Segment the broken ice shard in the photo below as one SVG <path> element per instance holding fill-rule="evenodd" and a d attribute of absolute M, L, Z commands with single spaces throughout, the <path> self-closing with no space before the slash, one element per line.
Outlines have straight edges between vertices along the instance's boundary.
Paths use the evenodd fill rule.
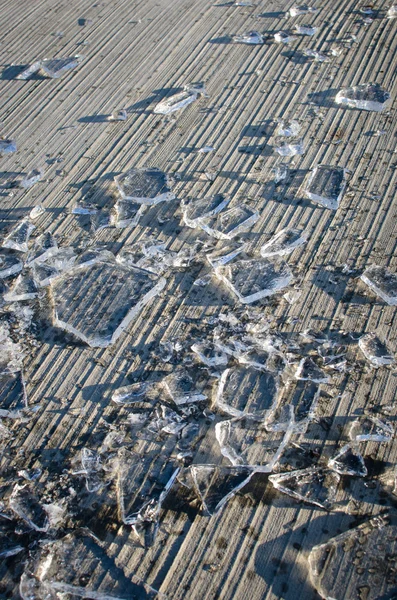
<path fill-rule="evenodd" d="M 318 506 L 325 509 L 330 509 L 335 500 L 337 488 L 340 478 L 339 474 L 331 470 L 318 467 L 310 467 L 308 468 L 269 476 L 269 479 L 275 488 L 281 492 L 299 500 Z"/>
<path fill-rule="evenodd" d="M 223 456 L 229 460 L 233 466 L 251 466 L 256 472 L 271 472 L 279 460 L 290 440 L 292 433 L 292 427 L 285 432 L 268 432 L 265 428 L 264 424 L 254 419 L 244 418 L 238 418 L 220 422 L 215 425 L 215 430 L 216 438 Z"/>
<path fill-rule="evenodd" d="M 145 210 L 144 205 L 128 200 L 119 199 L 115 205 L 115 215 L 114 224 L 116 228 L 121 228 L 132 227 L 137 225 Z"/>
<path fill-rule="evenodd" d="M 222 246 L 206 254 L 206 258 L 212 267 L 220 266 L 226 264 L 235 258 L 247 249 L 247 244 L 245 243 L 230 242 L 222 245 Z"/>
<path fill-rule="evenodd" d="M 32 209 L 29 214 L 29 218 L 30 220 L 34 220 L 40 216 L 45 212 L 45 208 L 40 204 L 37 205 L 32 208 Z"/>
<path fill-rule="evenodd" d="M 397 275 L 386 268 L 374 265 L 374 266 L 367 268 L 361 276 L 362 281 L 368 285 L 374 292 L 388 304 L 393 306 L 397 306 Z"/>
<path fill-rule="evenodd" d="M 227 198 L 220 194 L 208 198 L 196 199 L 187 203 L 183 203 L 183 218 L 185 225 L 191 228 L 199 227 L 201 220 L 215 215 L 221 211 L 226 207 L 230 200 L 231 199 Z"/>
<path fill-rule="evenodd" d="M 149 398 L 151 388 L 152 390 L 152 385 L 148 382 L 137 382 L 137 383 L 119 388 L 113 393 L 111 398 L 114 403 L 121 405 L 129 405 L 146 402 Z"/>
<path fill-rule="evenodd" d="M 329 58 L 325 55 L 320 53 L 320 52 L 310 49 L 305 49 L 303 52 L 304 55 L 310 57 L 314 59 L 314 62 L 318 62 L 322 63 L 323 62 L 329 62 Z"/>
<path fill-rule="evenodd" d="M 301 359 L 295 374 L 295 379 L 303 381 L 311 381 L 315 383 L 326 383 L 329 381 L 329 377 L 316 364 L 310 357 L 306 357 Z"/>
<path fill-rule="evenodd" d="M 397 560 L 397 526 L 394 520 L 387 516 L 378 516 L 329 540 L 325 543 L 314 547 L 309 556 L 309 561 L 311 581 L 321 597 L 329 599 L 370 600 L 391 599 L 395 597 Z"/>
<path fill-rule="evenodd" d="M 28 252 L 28 242 L 31 234 L 35 228 L 35 226 L 27 220 L 23 220 L 15 226 L 4 240 L 2 246 L 6 248 L 17 250 L 24 253 Z"/>
<path fill-rule="evenodd" d="M 210 367 L 214 367 L 223 366 L 227 364 L 228 358 L 226 354 L 222 351 L 217 348 L 212 342 L 205 340 L 206 341 L 194 343 L 191 348 L 194 353 L 195 353 L 202 363 Z"/>
<path fill-rule="evenodd" d="M 269 240 L 266 244 L 262 246 L 260 252 L 262 257 L 265 258 L 273 256 L 284 256 L 290 254 L 295 249 L 301 246 L 306 242 L 306 238 L 301 230 L 293 229 L 282 229 Z"/>
<path fill-rule="evenodd" d="M 380 112 L 389 107 L 391 100 L 391 95 L 378 84 L 367 83 L 340 90 L 334 99 L 336 103 L 363 110 Z"/>
<path fill-rule="evenodd" d="M 183 405 L 206 400 L 207 396 L 199 389 L 198 385 L 187 369 L 181 367 L 176 369 L 162 380 L 162 385 L 167 393 L 176 405 Z"/>
<path fill-rule="evenodd" d="M 345 173 L 345 169 L 326 165 L 317 165 L 310 174 L 304 192 L 307 197 L 327 208 L 333 210 L 337 210 L 343 195 L 346 186 Z"/>
<path fill-rule="evenodd" d="M 370 361 L 373 366 L 377 367 L 394 364 L 395 360 L 393 356 L 389 352 L 386 345 L 374 334 L 367 334 L 359 338 L 358 345 L 366 358 Z"/>
<path fill-rule="evenodd" d="M 387 18 L 397 18 L 397 5 L 394 5 L 390 7 L 387 13 Z"/>
<path fill-rule="evenodd" d="M 157 591 L 142 582 L 135 576 L 127 578 L 121 568 L 117 567 L 113 559 L 108 554 L 99 541 L 88 529 L 82 529 L 68 534 L 64 537 L 53 541 L 46 541 L 41 544 L 36 553 L 32 553 L 25 572 L 22 576 L 19 591 L 23 600 L 57 600 L 61 598 L 83 598 L 99 600 L 153 600 L 159 597 Z"/>
<path fill-rule="evenodd" d="M 280 31 L 273 35 L 276 43 L 281 43 L 288 44 L 297 39 L 296 36 L 295 36 L 283 31 Z"/>
<path fill-rule="evenodd" d="M 27 485 L 22 485 L 16 484 L 9 499 L 9 508 L 31 528 L 37 531 L 44 532 L 48 530 L 49 526 L 48 516 L 41 504 Z"/>
<path fill-rule="evenodd" d="M 128 112 L 124 109 L 119 109 L 112 113 L 108 118 L 109 121 L 126 121 L 128 116 L 127 113 Z"/>
<path fill-rule="evenodd" d="M 349 432 L 349 436 L 352 441 L 359 442 L 369 441 L 376 442 L 389 442 L 394 434 L 394 430 L 392 424 L 387 421 L 370 416 L 355 420 L 352 424 Z"/>
<path fill-rule="evenodd" d="M 169 114 L 182 109 L 189 105 L 193 102 L 197 100 L 200 95 L 207 97 L 208 95 L 203 84 L 192 84 L 184 86 L 184 90 L 165 99 L 156 105 L 153 112 L 156 114 Z"/>
<path fill-rule="evenodd" d="M 47 286 L 56 278 L 73 267 L 76 257 L 73 248 L 69 247 L 55 249 L 52 251 L 49 250 L 46 255 L 44 254 L 33 260 L 29 263 L 32 267 L 34 282 L 39 287 Z"/>
<path fill-rule="evenodd" d="M 293 279 L 293 275 L 287 264 L 283 262 L 271 262 L 265 259 L 253 259 L 251 260 L 242 260 L 230 263 L 223 266 L 216 267 L 215 272 L 216 276 L 237 296 L 240 302 L 247 304 L 255 302 L 278 292 L 292 283 Z"/>
<path fill-rule="evenodd" d="M 54 301 L 54 321 L 55 325 L 73 334 L 92 347 L 105 347 L 115 342 L 120 335 L 148 302 L 152 300 L 165 286 L 166 280 L 148 271 L 134 267 L 125 268 L 109 258 L 103 258 L 99 256 L 96 262 L 77 265 L 51 283 L 51 289 Z"/>
<path fill-rule="evenodd" d="M 310 423 L 314 419 L 319 400 L 321 390 L 320 386 L 310 381 L 298 381 L 294 386 L 290 384 L 285 388 L 281 390 L 277 398 L 276 406 L 271 410 L 266 418 L 266 428 L 270 431 L 286 431 L 290 425 L 291 415 L 291 406 L 294 413 L 294 432 L 305 433 Z"/>
<path fill-rule="evenodd" d="M 3 279 L 9 277 L 18 273 L 22 270 L 23 265 L 21 261 L 14 254 L 5 252 L 3 251 L 0 255 L 0 279 Z"/>
<path fill-rule="evenodd" d="M 317 8 L 306 6 L 308 5 L 295 5 L 289 9 L 289 13 L 291 17 L 299 16 L 300 15 L 304 14 L 313 13 L 317 11 Z"/>
<path fill-rule="evenodd" d="M 276 130 L 275 135 L 285 137 L 294 137 L 298 135 L 301 129 L 300 125 L 295 119 L 290 121 L 281 121 L 278 126 Z"/>
<path fill-rule="evenodd" d="M 30 76 L 38 71 L 47 78 L 59 78 L 66 72 L 78 66 L 82 59 L 79 55 L 74 57 L 54 59 L 46 59 L 37 61 L 17 76 L 17 79 L 24 80 L 28 79 Z"/>
<path fill-rule="evenodd" d="M 171 182 L 167 175 L 158 169 L 154 168 L 137 169 L 133 168 L 125 173 L 115 177 L 115 182 L 122 198 L 126 200 L 131 200 L 135 202 L 147 205 L 154 205 L 160 202 L 172 200 L 176 197 L 171 191 Z"/>
<path fill-rule="evenodd" d="M 274 408 L 277 398 L 279 382 L 276 375 L 268 371 L 261 371 L 252 367 L 240 367 L 242 366 L 225 369 L 214 389 L 214 406 L 221 412 L 234 417 L 249 417 L 262 419 Z"/>
<path fill-rule="evenodd" d="M 209 515 L 217 514 L 233 496 L 249 482 L 254 472 L 252 468 L 247 467 L 221 466 L 202 464 L 204 465 L 196 464 L 189 467 L 190 472 L 195 490 L 202 504 L 203 511 Z"/>
<path fill-rule="evenodd" d="M 0 138 L 0 156 L 12 153 L 17 151 L 17 148 L 15 140 L 2 138 L 1 140 Z"/>
<path fill-rule="evenodd" d="M 342 475 L 347 475 L 364 477 L 368 474 L 363 457 L 356 448 L 348 444 L 343 446 L 335 456 L 328 461 L 328 467 Z"/>
<path fill-rule="evenodd" d="M 299 139 L 289 142 L 282 141 L 280 145 L 275 147 L 275 151 L 282 156 L 288 156 L 303 155 L 305 151 L 303 141 L 300 137 Z"/>
<path fill-rule="evenodd" d="M 36 183 L 42 179 L 44 174 L 44 170 L 41 168 L 31 170 L 19 183 L 19 186 L 25 189 L 27 189 L 31 187 Z"/>
<path fill-rule="evenodd" d="M 276 185 L 282 182 L 286 182 L 288 180 L 289 176 L 289 168 L 285 163 L 281 163 L 280 165 L 276 167 L 272 170 L 274 174 L 274 181 Z"/>
<path fill-rule="evenodd" d="M 34 281 L 30 275 L 25 273 L 23 273 L 18 276 L 11 289 L 5 293 L 3 297 L 6 302 L 16 302 L 34 299 L 37 295 L 37 289 Z"/>
<path fill-rule="evenodd" d="M 295 28 L 295 32 L 298 34 L 303 35 L 312 36 L 316 33 L 317 29 L 317 27 L 315 27 L 307 25 L 296 25 Z"/>
<path fill-rule="evenodd" d="M 237 35 L 233 36 L 233 42 L 237 43 L 252 44 L 262 44 L 264 43 L 264 39 L 262 35 L 262 34 L 257 31 L 251 31 L 247 33 L 242 35 Z"/>
<path fill-rule="evenodd" d="M 251 210 L 247 205 L 242 205 L 240 206 L 231 208 L 219 214 L 209 218 L 200 220 L 199 225 L 206 233 L 218 239 L 231 239 L 246 231 L 259 219 L 259 215 L 257 211 Z"/>

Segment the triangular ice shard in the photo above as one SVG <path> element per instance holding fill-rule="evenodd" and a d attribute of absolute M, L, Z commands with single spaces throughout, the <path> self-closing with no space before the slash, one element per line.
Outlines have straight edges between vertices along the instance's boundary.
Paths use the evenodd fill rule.
<path fill-rule="evenodd" d="M 333 458 L 328 461 L 328 466 L 336 472 L 342 475 L 348 475 L 365 477 L 368 472 L 363 458 L 356 448 L 355 448 L 350 445 L 345 445 L 340 450 Z"/>
<path fill-rule="evenodd" d="M 315 467 L 308 467 L 310 468 L 270 476 L 269 479 L 277 490 L 283 493 L 302 501 L 327 509 L 331 507 L 335 499 L 337 487 L 340 479 L 340 476 L 332 470 Z"/>
<path fill-rule="evenodd" d="M 217 514 L 234 495 L 249 482 L 254 472 L 250 467 L 230 467 L 202 464 L 204 465 L 191 465 L 190 472 L 196 492 L 202 503 L 203 509 L 207 514 L 212 515 Z"/>
<path fill-rule="evenodd" d="M 260 251 L 262 257 L 265 258 L 275 256 L 284 256 L 290 254 L 295 249 L 306 243 L 306 238 L 301 230 L 293 229 L 282 229 L 276 234 L 264 245 L 262 247 Z"/>
<path fill-rule="evenodd" d="M 122 199 L 129 200 L 146 205 L 154 205 L 164 201 L 169 201 L 175 198 L 174 194 L 171 191 L 171 182 L 169 177 L 159 169 L 153 168 L 135 169 L 133 168 L 125 173 L 115 177 L 115 182 Z"/>
<path fill-rule="evenodd" d="M 350 439 L 356 442 L 372 441 L 375 442 L 389 442 L 394 434 L 394 430 L 391 423 L 373 416 L 368 416 L 354 421 L 351 426 L 349 434 Z"/>

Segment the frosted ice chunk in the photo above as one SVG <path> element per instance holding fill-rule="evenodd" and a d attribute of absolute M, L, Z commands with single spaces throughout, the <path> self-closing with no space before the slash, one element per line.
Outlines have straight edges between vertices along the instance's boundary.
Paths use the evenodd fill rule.
<path fill-rule="evenodd" d="M 75 461 L 76 467 L 72 472 L 73 475 L 83 475 L 85 478 L 85 483 L 87 491 L 91 493 L 100 490 L 107 485 L 107 482 L 104 475 L 104 471 L 101 456 L 96 452 L 88 448 L 84 447 L 79 454 L 78 459 Z"/>
<path fill-rule="evenodd" d="M 210 515 L 217 514 L 233 496 L 249 482 L 254 472 L 252 468 L 246 467 L 238 467 L 220 466 L 204 464 L 197 464 L 189 466 L 190 475 L 192 479 L 193 486 L 202 504 L 204 512 Z"/>
<path fill-rule="evenodd" d="M 0 141 L 0 156 L 16 152 L 17 148 L 15 140 L 1 138 Z"/>
<path fill-rule="evenodd" d="M 282 156 L 288 156 L 303 155 L 305 151 L 305 147 L 301 138 L 296 139 L 296 140 L 289 142 L 284 141 L 280 143 L 280 145 L 275 147 L 275 151 Z"/>
<path fill-rule="evenodd" d="M 357 442 L 371 441 L 374 442 L 389 442 L 394 434 L 394 430 L 392 424 L 386 420 L 382 420 L 372 416 L 368 416 L 355 420 L 352 424 L 349 432 L 349 436 L 352 441 Z"/>
<path fill-rule="evenodd" d="M 201 220 L 214 216 L 224 209 L 231 200 L 220 194 L 208 198 L 196 199 L 188 203 L 183 203 L 183 218 L 185 225 L 191 228 L 199 227 Z"/>
<path fill-rule="evenodd" d="M 281 121 L 277 127 L 275 135 L 285 137 L 294 137 L 298 135 L 301 129 L 300 125 L 295 119 L 290 121 Z"/>
<path fill-rule="evenodd" d="M 36 183 L 42 179 L 44 175 L 44 170 L 41 168 L 36 168 L 32 170 L 19 182 L 19 186 L 25 189 L 27 189 L 31 187 Z"/>
<path fill-rule="evenodd" d="M 340 478 L 339 474 L 331 470 L 318 467 L 310 467 L 308 468 L 279 474 L 271 475 L 269 479 L 275 488 L 281 492 L 299 500 L 318 506 L 325 509 L 330 509 L 335 500 L 337 488 Z"/>
<path fill-rule="evenodd" d="M 250 367 L 245 367 L 239 366 L 226 369 L 223 372 L 219 381 L 214 388 L 213 401 L 216 408 L 223 413 L 233 417 L 249 417 L 262 419 L 274 408 L 276 403 L 279 383 L 278 378 L 275 374 L 268 371 L 263 371 Z"/>
<path fill-rule="evenodd" d="M 182 367 L 176 369 L 162 380 L 162 384 L 165 390 L 176 405 L 183 405 L 206 400 L 207 396 L 197 387 L 197 384 L 190 375 L 188 370 Z"/>
<path fill-rule="evenodd" d="M 386 345 L 374 334 L 366 334 L 359 339 L 358 344 L 365 357 L 370 361 L 373 366 L 378 367 L 386 365 L 390 365 L 395 363 L 395 359 L 389 352 Z"/>
<path fill-rule="evenodd" d="M 274 176 L 274 180 L 275 184 L 278 184 L 284 181 L 285 182 L 288 180 L 290 171 L 289 172 L 289 167 L 285 163 L 281 163 L 281 164 L 273 169 Z"/>
<path fill-rule="evenodd" d="M 16 302 L 34 299 L 37 295 L 37 289 L 34 281 L 30 275 L 25 273 L 21 273 L 17 278 L 11 289 L 5 293 L 3 297 L 6 302 Z"/>
<path fill-rule="evenodd" d="M 331 539 L 326 543 L 313 547 L 309 557 L 310 574 L 312 582 L 317 591 L 322 598 L 330 599 L 369 600 L 390 599 L 395 596 L 396 584 L 397 526 L 394 521 L 390 522 L 389 517 L 378 516 Z"/>
<path fill-rule="evenodd" d="M 35 228 L 35 226 L 27 220 L 22 220 L 13 228 L 9 234 L 4 240 L 2 246 L 6 248 L 10 248 L 24 253 L 28 252 L 28 242 L 32 232 Z"/>
<path fill-rule="evenodd" d="M 216 438 L 219 444 L 222 455 L 230 461 L 233 466 L 250 466 L 257 472 L 271 472 L 281 457 L 283 452 L 290 440 L 292 433 L 292 427 L 285 432 L 268 432 L 265 428 L 264 424 L 252 419 L 243 418 L 241 419 L 233 419 L 220 422 L 215 425 Z"/>
<path fill-rule="evenodd" d="M 317 165 L 310 174 L 304 192 L 307 197 L 329 209 L 333 210 L 337 210 L 342 199 L 346 184 L 345 173 L 345 169 L 326 165 Z"/>
<path fill-rule="evenodd" d="M 153 168 L 137 169 L 133 168 L 125 173 L 115 177 L 115 182 L 122 198 L 126 200 L 131 200 L 135 202 L 147 205 L 154 205 L 160 202 L 172 200 L 176 197 L 170 190 L 171 183 L 169 177 L 164 173 L 158 169 Z"/>
<path fill-rule="evenodd" d="M 316 364 L 310 357 L 306 357 L 301 359 L 295 374 L 295 379 L 303 381 L 311 381 L 315 383 L 327 383 L 329 380 L 329 378 L 322 369 L 319 368 Z"/>
<path fill-rule="evenodd" d="M 30 527 L 36 531 L 45 532 L 48 530 L 49 526 L 48 516 L 44 509 L 27 485 L 22 485 L 16 484 L 14 487 L 9 500 L 9 508 Z"/>
<path fill-rule="evenodd" d="M 247 244 L 243 243 L 229 242 L 231 243 L 224 244 L 220 247 L 206 254 L 206 258 L 210 264 L 214 268 L 218 266 L 225 265 L 247 249 Z"/>
<path fill-rule="evenodd" d="M 263 258 L 274 256 L 284 256 L 290 254 L 295 249 L 306 243 L 306 238 L 301 230 L 293 229 L 282 229 L 276 234 L 265 244 L 261 248 L 260 253 Z"/>
<path fill-rule="evenodd" d="M 159 278 L 154 273 L 134 267 L 126 268 L 107 258 L 96 262 L 78 265 L 51 283 L 51 289 L 54 300 L 54 319 L 55 325 L 73 334 L 92 347 L 105 347 L 115 342 L 120 335 L 146 304 L 152 300 L 164 287 L 166 283 L 165 278 Z"/>
<path fill-rule="evenodd" d="M 227 364 L 228 358 L 226 354 L 215 346 L 215 344 L 209 341 L 204 341 L 193 344 L 191 348 L 193 352 L 197 355 L 201 362 L 210 367 L 214 367 L 223 366 Z"/>
<path fill-rule="evenodd" d="M 310 57 L 314 59 L 314 62 L 318 62 L 322 63 L 325 62 L 329 62 L 329 58 L 325 55 L 317 51 L 310 49 L 305 49 L 303 52 L 305 56 L 306 56 Z"/>
<path fill-rule="evenodd" d="M 392 5 L 388 10 L 387 14 L 387 18 L 397 18 L 397 5 Z"/>
<path fill-rule="evenodd" d="M 128 117 L 127 111 L 124 109 L 119 109 L 112 113 L 108 118 L 108 120 L 113 122 L 118 121 L 126 121 Z"/>
<path fill-rule="evenodd" d="M 262 44 L 264 43 L 264 39 L 262 35 L 262 34 L 257 31 L 251 31 L 247 33 L 242 35 L 237 35 L 233 36 L 233 42 L 237 43 L 252 44 Z"/>
<path fill-rule="evenodd" d="M 279 43 L 288 44 L 297 39 L 297 37 L 288 33 L 283 31 L 280 31 L 274 34 L 275 43 Z"/>
<path fill-rule="evenodd" d="M 291 284 L 293 280 L 293 275 L 287 264 L 283 262 L 271 262 L 265 259 L 254 259 L 250 260 L 242 260 L 230 263 L 223 266 L 216 267 L 215 272 L 216 276 L 235 294 L 242 303 L 249 304 L 274 294 Z"/>
<path fill-rule="evenodd" d="M 388 304 L 393 306 L 397 306 L 397 275 L 386 268 L 374 265 L 374 266 L 367 268 L 361 276 L 362 281 L 368 285 L 374 292 Z"/>
<path fill-rule="evenodd" d="M 30 212 L 29 214 L 29 218 L 30 220 L 34 220 L 46 212 L 45 208 L 40 204 L 34 206 Z"/>
<path fill-rule="evenodd" d="M 358 108 L 356 109 L 380 112 L 389 107 L 391 100 L 391 95 L 378 84 L 367 83 L 355 86 L 349 88 L 345 88 L 339 91 L 335 98 L 335 103 L 346 105 L 352 108 Z"/>
<path fill-rule="evenodd" d="M 114 223 L 117 228 L 122 228 L 131 227 L 137 225 L 145 210 L 144 205 L 128 200 L 119 199 L 115 204 L 115 208 L 116 214 Z"/>
<path fill-rule="evenodd" d="M 259 213 L 256 211 L 243 204 L 243 205 L 231 208 L 219 214 L 209 218 L 200 220 L 199 227 L 203 229 L 205 232 L 214 237 L 225 240 L 233 238 L 248 230 L 259 218 Z"/>
<path fill-rule="evenodd" d="M 305 25 L 295 25 L 295 29 L 294 27 L 296 33 L 302 35 L 312 36 L 316 33 L 318 28 L 313 26 Z"/>
<path fill-rule="evenodd" d="M 281 390 L 278 396 L 276 406 L 269 413 L 266 419 L 266 428 L 270 431 L 286 431 L 290 425 L 291 411 L 291 406 L 294 413 L 294 432 L 305 433 L 310 423 L 314 419 L 319 400 L 321 390 L 318 385 L 310 381 L 298 381 L 295 386 L 290 386 Z"/>
<path fill-rule="evenodd" d="M 9 253 L 3 251 L 0 255 L 0 279 L 3 279 L 9 277 L 18 273 L 22 270 L 23 265 L 21 261 L 17 257 L 15 254 Z"/>
<path fill-rule="evenodd" d="M 368 472 L 363 458 L 357 449 L 348 444 L 343 446 L 335 456 L 328 461 L 328 467 L 342 475 L 348 475 L 364 477 L 367 476 Z"/>
<path fill-rule="evenodd" d="M 208 95 L 203 84 L 190 84 L 185 86 L 184 85 L 184 90 L 165 99 L 156 105 L 153 112 L 156 114 L 169 114 L 182 109 L 189 105 L 193 102 L 197 100 L 200 95 L 208 98 Z"/>
<path fill-rule="evenodd" d="M 289 13 L 291 17 L 299 16 L 300 15 L 304 14 L 313 13 L 317 11 L 317 8 L 306 6 L 308 5 L 295 5 L 289 9 Z"/>

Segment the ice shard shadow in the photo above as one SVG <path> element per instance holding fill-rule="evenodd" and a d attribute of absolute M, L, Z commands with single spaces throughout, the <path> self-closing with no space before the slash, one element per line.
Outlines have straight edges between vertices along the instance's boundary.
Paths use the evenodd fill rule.
<path fill-rule="evenodd" d="M 78 119 L 79 124 L 80 123 L 102 123 L 106 122 L 107 124 L 109 121 L 109 117 L 112 115 L 108 114 L 110 115 L 94 115 L 82 117 Z"/>
<path fill-rule="evenodd" d="M 213 38 L 209 40 L 208 39 L 208 43 L 215 44 L 226 45 L 233 44 L 232 37 L 228 36 L 222 36 L 224 37 Z M 218 5 L 218 6 L 222 6 L 221 5 Z M 225 6 L 226 5 L 222 5 L 223 6 Z"/>
<path fill-rule="evenodd" d="M 152 95 L 144 99 L 137 102 L 126 108 L 127 113 L 131 113 L 152 114 L 154 111 L 147 109 L 151 104 L 158 103 L 167 97 L 181 92 L 184 90 L 180 87 L 177 88 L 172 87 L 168 88 L 163 88 L 157 89 L 152 91 Z"/>
<path fill-rule="evenodd" d="M 3 70 L 1 75 L 1 79 L 10 81 L 13 80 L 17 80 L 18 76 L 30 66 L 28 63 L 24 65 L 6 65 L 4 70 Z M 33 73 L 29 78 L 29 81 L 43 81 L 47 78 L 37 73 Z"/>
<path fill-rule="evenodd" d="M 309 63 L 310 61 L 309 57 L 306 56 L 301 52 L 297 50 L 287 50 L 283 52 L 280 55 L 288 59 L 295 64 L 302 64 Z"/>
<path fill-rule="evenodd" d="M 307 94 L 307 100 L 306 104 L 312 103 L 314 102 L 316 106 L 321 106 L 331 108 L 342 108 L 342 105 L 337 105 L 335 102 L 335 98 L 339 90 L 335 89 L 330 89 L 322 91 L 318 92 Z M 344 109 L 349 107 L 343 106 Z"/>
<path fill-rule="evenodd" d="M 248 125 L 243 128 L 241 135 L 242 138 L 246 137 L 250 137 L 257 138 L 266 136 L 271 137 L 274 133 L 275 127 L 276 129 L 276 124 L 273 119 L 264 119 L 260 124 L 256 125 Z"/>

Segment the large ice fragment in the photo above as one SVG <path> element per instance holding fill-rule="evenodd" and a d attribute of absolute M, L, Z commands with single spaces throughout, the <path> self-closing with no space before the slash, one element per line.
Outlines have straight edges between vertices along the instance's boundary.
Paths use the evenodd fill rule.
<path fill-rule="evenodd" d="M 130 200 L 119 199 L 115 205 L 115 215 L 114 224 L 117 228 L 121 228 L 132 227 L 137 225 L 145 210 L 144 205 Z"/>
<path fill-rule="evenodd" d="M 293 280 L 293 276 L 291 271 L 287 264 L 283 262 L 271 262 L 265 259 L 253 259 L 232 262 L 216 268 L 215 273 L 223 282 L 238 298 L 243 303 L 248 304 L 272 295 L 278 292 L 291 284 Z"/>
<path fill-rule="evenodd" d="M 9 499 L 9 508 L 31 528 L 37 531 L 44 532 L 48 530 L 49 526 L 48 516 L 43 507 L 28 486 L 16 484 Z"/>
<path fill-rule="evenodd" d="M 8 253 L 3 251 L 0 255 L 0 279 L 3 279 L 9 277 L 18 273 L 22 270 L 23 264 L 16 255 L 12 253 Z"/>
<path fill-rule="evenodd" d="M 374 442 L 390 442 L 394 434 L 394 430 L 391 423 L 373 416 L 368 416 L 354 421 L 351 425 L 349 436 L 352 441 L 357 442 L 371 441 Z"/>
<path fill-rule="evenodd" d="M 293 229 L 282 229 L 270 239 L 267 243 L 263 245 L 260 251 L 262 257 L 265 258 L 275 256 L 282 256 L 287 255 L 297 248 L 304 244 L 306 242 L 306 238 L 301 230 Z"/>
<path fill-rule="evenodd" d="M 371 600 L 390 599 L 394 598 L 397 585 L 397 525 L 387 517 L 378 516 L 331 539 L 327 542 L 313 547 L 309 556 L 310 574 L 312 582 L 320 596 L 327 599 Z"/>
<path fill-rule="evenodd" d="M 35 228 L 35 226 L 27 220 L 23 220 L 15 226 L 4 240 L 2 246 L 6 248 L 17 250 L 24 253 L 28 252 L 28 242 L 31 234 Z"/>
<path fill-rule="evenodd" d="M 51 288 L 54 300 L 54 319 L 55 325 L 73 334 L 92 347 L 105 347 L 115 342 L 119 336 L 128 326 L 142 308 L 164 288 L 166 280 L 148 271 L 134 267 L 126 268 L 111 260 L 102 259 L 95 262 L 77 265 L 65 274 L 52 281 Z"/>
<path fill-rule="evenodd" d="M 259 213 L 243 204 L 240 206 L 231 208 L 219 214 L 209 218 L 200 220 L 199 225 L 206 233 L 218 239 L 229 240 L 246 231 L 259 219 Z"/>
<path fill-rule="evenodd" d="M 226 207 L 230 200 L 222 195 L 218 195 L 207 198 L 197 199 L 183 205 L 183 218 L 185 225 L 191 228 L 195 228 L 200 226 L 201 220 L 213 216 L 221 211 Z"/>
<path fill-rule="evenodd" d="M 291 34 L 284 31 L 280 31 L 274 34 L 274 38 L 276 43 L 281 43 L 288 44 L 297 39 L 296 36 L 292 35 Z"/>
<path fill-rule="evenodd" d="M 335 500 L 337 488 L 340 478 L 339 474 L 331 470 L 318 467 L 308 467 L 310 468 L 272 475 L 268 478 L 277 490 L 294 498 L 326 509 L 330 509 Z"/>
<path fill-rule="evenodd" d="M 296 25 L 294 29 L 297 34 L 303 35 L 312 36 L 316 33 L 317 29 L 317 27 L 306 25 Z"/>
<path fill-rule="evenodd" d="M 335 456 L 328 461 L 328 465 L 331 469 L 342 475 L 360 476 L 364 478 L 367 474 L 367 469 L 363 457 L 354 446 L 348 445 L 343 446 Z"/>
<path fill-rule="evenodd" d="M 262 34 L 257 31 L 251 31 L 249 32 L 241 35 L 237 35 L 233 36 L 233 42 L 237 43 L 252 44 L 262 44 L 264 43 L 264 39 Z"/>
<path fill-rule="evenodd" d="M 307 358 L 302 358 L 295 373 L 295 379 L 303 381 L 310 381 L 314 383 L 327 383 L 329 380 L 329 378 L 323 370 L 319 368 L 316 364 L 310 357 L 305 357 Z"/>
<path fill-rule="evenodd" d="M 176 405 L 181 405 L 188 404 L 205 400 L 207 397 L 198 386 L 194 378 L 190 375 L 188 370 L 182 367 L 179 367 L 163 379 L 162 384 L 166 392 Z"/>
<path fill-rule="evenodd" d="M 374 265 L 365 270 L 361 277 L 362 280 L 381 298 L 388 304 L 393 306 L 397 306 L 397 275 L 386 268 Z"/>
<path fill-rule="evenodd" d="M 373 366 L 377 367 L 394 364 L 395 360 L 388 350 L 387 346 L 374 334 L 366 334 L 359 339 L 358 344 L 360 349 Z"/>
<path fill-rule="evenodd" d="M 148 205 L 154 205 L 164 201 L 168 201 L 176 198 L 170 190 L 171 183 L 169 177 L 159 169 L 153 168 L 137 169 L 133 168 L 125 173 L 115 177 L 115 182 L 122 198 L 126 200 L 131 200 L 138 203 Z"/>
<path fill-rule="evenodd" d="M 240 366 L 227 369 L 223 372 L 219 381 L 214 389 L 214 405 L 221 412 L 234 417 L 241 417 L 245 416 L 254 418 L 263 419 L 275 406 L 277 395 L 279 382 L 277 377 L 274 373 L 258 370 L 252 367 L 244 367 Z"/>
<path fill-rule="evenodd" d="M 153 389 L 153 385 L 148 382 L 138 382 L 133 384 L 121 387 L 114 391 L 111 398 L 113 402 L 119 405 L 132 405 L 141 403 L 145 403 L 146 401 L 151 399 L 151 393 Z"/>
<path fill-rule="evenodd" d="M 170 97 L 165 99 L 156 105 L 153 112 L 157 114 L 169 114 L 182 109 L 189 105 L 193 102 L 197 100 L 200 95 L 208 97 L 205 87 L 201 84 L 190 84 L 183 87 L 183 91 L 173 95 Z"/>
<path fill-rule="evenodd" d="M 55 59 L 46 59 L 40 60 L 34 63 L 16 77 L 18 79 L 25 80 L 38 71 L 44 76 L 50 78 L 59 78 L 66 72 L 78 66 L 82 59 L 83 58 L 79 56 Z"/>
<path fill-rule="evenodd" d="M 304 192 L 307 197 L 331 210 L 337 210 L 343 195 L 346 186 L 345 173 L 345 169 L 326 165 L 317 165 L 310 174 Z"/>
<path fill-rule="evenodd" d="M 321 63 L 325 62 L 329 62 L 330 60 L 327 56 L 315 50 L 311 49 L 305 49 L 303 52 L 304 55 L 313 58 L 314 62 L 318 62 Z"/>
<path fill-rule="evenodd" d="M 336 103 L 363 110 L 380 112 L 388 108 L 391 102 L 391 95 L 378 84 L 369 83 L 367 84 L 362 84 L 340 90 L 334 99 Z"/>

